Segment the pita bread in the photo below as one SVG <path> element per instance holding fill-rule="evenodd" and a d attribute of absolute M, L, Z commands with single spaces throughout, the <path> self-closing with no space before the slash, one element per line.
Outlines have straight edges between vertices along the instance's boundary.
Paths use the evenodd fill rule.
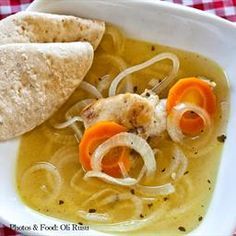
<path fill-rule="evenodd" d="M 76 42 L 74 43 L 59 43 L 37 44 L 10 44 L 0 46 L 0 140 L 5 140 L 22 134 L 33 129 L 49 118 L 69 97 L 78 86 L 90 68 L 93 60 L 93 48 L 89 43 L 83 42 Z"/>
<path fill-rule="evenodd" d="M 66 42 L 85 41 L 90 42 L 93 46 L 95 50 L 100 42 L 104 33 L 105 29 L 105 22 L 97 20 L 92 20 L 84 19 L 72 16 L 60 15 L 44 13 L 31 12 L 24 11 L 26 12 L 20 12 L 14 15 L 8 17 L 0 21 L 0 44 L 15 43 L 37 43 L 60 42 Z"/>

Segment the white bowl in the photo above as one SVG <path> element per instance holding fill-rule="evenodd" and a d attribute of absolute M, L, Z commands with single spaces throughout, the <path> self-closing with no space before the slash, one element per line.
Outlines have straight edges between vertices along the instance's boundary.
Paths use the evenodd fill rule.
<path fill-rule="evenodd" d="M 29 8 L 30 11 L 37 11 L 75 15 L 83 17 L 102 19 L 117 25 L 121 27 L 127 35 L 137 38 L 159 43 L 186 50 L 196 52 L 214 60 L 224 69 L 230 81 L 231 87 L 231 104 L 236 103 L 236 26 L 232 23 L 200 11 L 178 5 L 162 2 L 155 0 L 132 0 L 128 1 L 124 0 L 61 0 L 54 1 L 40 0 L 36 0 Z M 236 157 L 235 159 L 236 147 L 235 143 L 236 137 L 236 107 L 232 106 L 228 126 L 227 137 L 218 173 L 217 181 L 212 200 L 206 216 L 199 227 L 189 234 L 192 235 L 231 235 L 236 226 L 236 186 L 234 181 L 236 180 Z M 0 221 L 7 225 L 12 224 L 29 226 L 43 224 L 51 225 L 64 223 L 63 221 L 43 215 L 30 209 L 23 204 L 16 193 L 15 180 L 15 167 L 19 140 L 0 143 Z M 107 235 L 90 230 L 89 232 L 64 231 L 62 235 L 74 235 L 79 233 L 85 235 Z M 43 235 L 58 235 L 60 231 L 46 231 L 36 232 L 32 230 L 23 233 Z"/>

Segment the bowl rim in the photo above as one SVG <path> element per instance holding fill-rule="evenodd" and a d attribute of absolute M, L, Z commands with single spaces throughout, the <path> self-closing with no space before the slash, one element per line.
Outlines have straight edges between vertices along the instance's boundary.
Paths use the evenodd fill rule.
<path fill-rule="evenodd" d="M 236 31 L 236 22 L 232 22 L 228 20 L 211 13 L 188 6 L 176 3 L 163 1 L 149 0 L 129 0 L 129 4 L 137 4 L 152 5 L 157 6 L 164 9 L 168 8 L 174 11 L 176 11 L 180 10 L 182 15 L 183 14 L 190 15 L 192 19 L 198 19 L 202 21 L 204 19 L 208 20 L 209 23 L 218 24 L 220 25 L 218 26 L 223 26 L 231 28 L 233 27 Z M 34 0 L 28 7 L 25 11 L 33 11 L 41 5 L 39 4 L 46 4 L 49 2 L 46 0 Z M 92 2 L 101 3 L 118 3 L 118 2 L 123 4 L 127 2 L 126 0 L 92 0 Z M 51 0 L 50 4 L 55 2 L 59 3 L 67 0 Z M 79 2 L 84 0 L 75 0 Z M 38 12 L 41 9 L 37 9 Z"/>

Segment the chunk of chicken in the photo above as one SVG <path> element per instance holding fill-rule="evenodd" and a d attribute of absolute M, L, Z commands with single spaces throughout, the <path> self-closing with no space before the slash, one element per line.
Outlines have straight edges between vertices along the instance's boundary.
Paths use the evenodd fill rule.
<path fill-rule="evenodd" d="M 123 125 L 130 130 L 134 131 L 140 135 L 146 138 L 150 136 L 157 136 L 163 132 L 166 128 L 166 100 L 160 100 L 158 96 L 147 92 L 147 96 L 145 97 L 140 95 L 127 93 L 118 95 L 112 97 L 100 99 L 88 106 L 81 112 L 81 116 L 84 121 L 85 129 L 96 123 L 100 121 L 113 121 Z"/>

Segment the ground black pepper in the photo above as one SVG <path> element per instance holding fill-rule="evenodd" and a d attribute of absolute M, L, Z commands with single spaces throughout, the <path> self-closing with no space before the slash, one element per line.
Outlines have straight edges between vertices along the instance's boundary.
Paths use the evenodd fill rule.
<path fill-rule="evenodd" d="M 96 211 L 96 209 L 91 208 L 91 210 L 90 208 L 88 212 L 91 213 L 95 213 Z"/>
<path fill-rule="evenodd" d="M 64 201 L 63 200 L 59 200 L 58 204 L 60 205 L 64 204 Z"/>
<path fill-rule="evenodd" d="M 187 231 L 186 230 L 183 226 L 179 226 L 178 229 L 183 232 Z"/>
<path fill-rule="evenodd" d="M 217 137 L 217 141 L 221 143 L 224 143 L 227 137 L 225 136 L 227 135 L 222 134 L 224 135 L 221 135 Z"/>
<path fill-rule="evenodd" d="M 130 190 L 131 194 L 135 195 L 133 194 L 135 194 L 135 190 L 133 189 Z"/>

